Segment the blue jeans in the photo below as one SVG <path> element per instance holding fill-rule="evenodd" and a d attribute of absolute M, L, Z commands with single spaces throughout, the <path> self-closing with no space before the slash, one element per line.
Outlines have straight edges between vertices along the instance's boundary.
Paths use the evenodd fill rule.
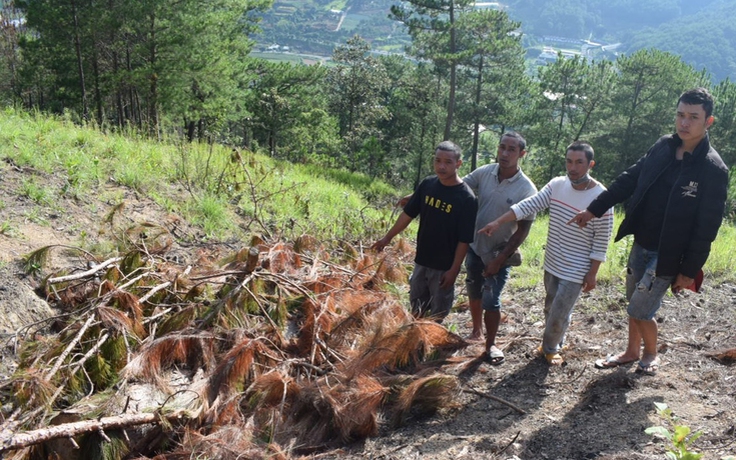
<path fill-rule="evenodd" d="M 645 249 L 635 242 L 632 247 L 628 261 L 626 281 L 626 295 L 629 302 L 627 313 L 632 318 L 642 320 L 652 320 L 661 305 L 662 299 L 674 280 L 676 276 L 656 276 L 656 269 L 658 252 Z"/>
<path fill-rule="evenodd" d="M 501 304 L 500 298 L 503 288 L 507 282 L 510 270 L 509 266 L 502 267 L 495 275 L 485 278 L 482 275 L 485 265 L 481 258 L 471 249 L 469 248 L 466 256 L 465 263 L 467 275 L 466 282 L 468 297 L 473 300 L 482 299 L 481 305 L 484 310 L 500 310 Z"/>
<path fill-rule="evenodd" d="M 544 307 L 545 321 L 545 328 L 542 347 L 545 354 L 553 354 L 559 352 L 564 344 L 565 335 L 570 323 L 574 305 L 577 300 L 582 289 L 582 283 L 577 283 L 559 278 L 545 271 L 544 276 L 544 282 L 546 294 Z"/>

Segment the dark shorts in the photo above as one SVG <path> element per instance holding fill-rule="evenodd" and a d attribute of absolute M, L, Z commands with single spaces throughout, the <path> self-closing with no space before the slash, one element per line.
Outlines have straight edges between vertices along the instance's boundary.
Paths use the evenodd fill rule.
<path fill-rule="evenodd" d="M 466 285 L 468 296 L 471 300 L 476 300 L 481 299 L 481 305 L 484 310 L 499 310 L 501 306 L 501 293 L 508 279 L 510 268 L 509 266 L 502 267 L 498 273 L 485 279 L 482 274 L 485 266 L 482 260 L 470 247 L 466 256 L 465 263 L 467 275 L 466 278 Z"/>

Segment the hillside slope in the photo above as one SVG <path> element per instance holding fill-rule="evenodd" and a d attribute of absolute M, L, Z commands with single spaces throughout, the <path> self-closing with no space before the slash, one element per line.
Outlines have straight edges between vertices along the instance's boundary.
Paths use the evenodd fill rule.
<path fill-rule="evenodd" d="M 63 417 L 74 419 L 94 413 L 125 415 L 154 403 L 162 408 L 183 402 L 173 397 L 201 392 L 206 377 L 231 368 L 234 379 L 219 389 L 233 398 L 217 408 L 220 418 L 204 420 L 224 429 L 209 431 L 209 424 L 185 437 L 183 427 L 175 424 L 168 446 L 146 451 L 137 458 L 215 457 L 214 452 L 225 452 L 221 458 L 361 458 L 463 460 L 477 458 L 643 460 L 663 459 L 665 443 L 644 433 L 645 427 L 665 423 L 655 413 L 653 402 L 663 402 L 673 409 L 683 425 L 705 432 L 692 449 L 706 453 L 705 458 L 721 459 L 736 452 L 736 368 L 732 360 L 719 358 L 718 351 L 736 347 L 736 284 L 706 281 L 703 293 L 667 297 L 659 318 L 663 365 L 656 377 L 637 374 L 633 365 L 610 371 L 593 369 L 592 361 L 621 349 L 625 339 L 625 306 L 620 285 L 602 286 L 579 302 L 568 334 L 565 365 L 551 368 L 535 352 L 543 332 L 542 287 L 507 291 L 503 301 L 507 318 L 500 331 L 500 345 L 507 355 L 504 365 L 492 367 L 481 358 L 482 345 L 458 340 L 470 332 L 461 283 L 457 286 L 460 301 L 442 327 L 414 322 L 406 313 L 406 271 L 412 252 L 399 242 L 392 252 L 395 282 L 386 284 L 372 274 L 391 267 L 355 245 L 339 245 L 328 251 L 313 240 L 282 239 L 265 244 L 252 278 L 281 289 L 258 296 L 260 302 L 250 303 L 244 277 L 232 285 L 243 304 L 254 309 L 246 315 L 231 311 L 212 324 L 211 306 L 228 307 L 227 277 L 249 273 L 234 259 L 231 266 L 223 259 L 252 244 L 250 240 L 217 241 L 176 213 L 129 187 L 106 180 L 82 196 L 60 195 L 54 206 L 42 205 L 28 197 L 30 177 L 58 191 L 68 179 L 60 169 L 53 174 L 17 164 L 4 149 L 0 166 L 0 302 L 11 307 L 15 320 L 2 323 L 3 355 L 0 377 L 2 440 L 6 440 L 12 410 L 35 380 L 31 372 L 9 385 L 11 373 L 22 360 L 23 341 L 38 341 L 36 350 L 58 353 L 71 343 L 90 313 L 100 306 L 105 314 L 67 358 L 73 366 L 90 355 L 103 364 L 112 350 L 86 354 L 105 335 L 132 339 L 115 355 L 124 362 L 176 331 L 197 339 L 190 361 L 181 358 L 163 359 L 161 370 L 171 371 L 175 380 L 166 394 L 132 379 L 137 389 L 154 395 L 152 402 L 138 394 L 102 404 L 110 394 L 84 393 L 81 404 L 69 408 L 74 392 L 65 394 Z M 88 275 L 75 296 L 63 295 L 64 283 L 53 289 L 40 283 L 45 275 L 80 274 L 94 266 L 85 252 L 63 248 L 83 246 L 101 252 L 134 245 L 147 263 L 141 266 L 147 282 L 125 289 L 125 279 Z M 351 388 L 337 374 L 349 359 L 374 358 L 389 346 L 396 330 L 415 331 L 433 331 L 398 349 L 417 351 L 405 361 L 374 365 L 377 381 L 360 374 Z M 122 301 L 100 304 L 104 278 L 140 298 L 167 281 L 181 283 L 144 303 L 143 338 L 133 340 L 135 312 Z M 22 260 L 27 253 L 55 243 L 46 263 L 32 262 L 36 276 L 25 275 Z M 246 344 L 263 346 L 257 360 L 235 365 Z M 302 393 L 309 404 L 299 406 L 291 385 L 308 382 L 308 375 L 318 379 Z M 409 400 L 403 412 L 369 412 L 367 408 Z M 128 436 L 137 440 L 143 432 L 109 430 L 104 434 L 116 443 Z M 61 459 L 94 458 L 74 450 L 65 438 Z M 411 387 L 413 393 L 398 399 L 398 389 L 410 382 L 428 383 Z M 249 372 L 270 379 L 270 386 L 253 386 Z M 293 432 L 253 432 L 254 427 L 289 427 Z M 80 385 L 90 379 L 105 379 L 91 366 Z M 95 434 L 91 440 L 112 450 L 113 442 Z M 255 401 L 269 401 L 268 410 L 252 413 Z M 431 346 L 441 336 L 448 348 L 434 353 Z M 430 391 L 451 381 L 449 396 Z M 160 185 L 158 192 L 176 196 L 177 188 Z M 191 287 L 203 281 L 213 286 L 198 292 Z M 35 323 L 53 312 L 54 321 Z M 28 404 L 22 406 L 21 419 L 29 415 Z M 271 326 L 271 321 L 286 320 L 280 328 Z M 317 434 L 330 441 L 316 445 Z M 365 369 L 370 361 L 364 359 L 356 369 Z M 259 313 L 261 307 L 273 312 L 269 316 Z M 344 408 L 334 402 L 348 397 Z M 219 345 L 208 350 L 206 339 Z M 46 299 L 57 309 L 41 306 Z M 76 438 L 82 447 L 92 441 Z M 36 394 L 48 394 L 43 384 Z M 53 357 L 42 373 L 53 367 Z M 126 313 L 116 316 L 113 306 Z M 23 430 L 15 426 L 10 436 Z"/>

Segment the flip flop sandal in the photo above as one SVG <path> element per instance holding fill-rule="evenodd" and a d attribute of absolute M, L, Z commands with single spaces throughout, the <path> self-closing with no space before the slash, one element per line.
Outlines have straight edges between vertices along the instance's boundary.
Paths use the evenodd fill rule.
<path fill-rule="evenodd" d="M 556 366 L 564 364 L 564 358 L 558 353 L 548 353 L 550 354 L 545 354 L 544 356 L 548 364 L 551 365 Z"/>
<path fill-rule="evenodd" d="M 656 359 L 650 363 L 646 364 L 642 361 L 639 361 L 635 372 L 651 376 L 656 375 L 660 365 L 660 360 Z"/>
<path fill-rule="evenodd" d="M 628 364 L 632 363 L 637 360 L 624 361 L 620 361 L 618 357 L 610 354 L 607 358 L 603 359 L 599 359 L 595 361 L 595 367 L 599 369 L 611 369 Z"/>
<path fill-rule="evenodd" d="M 494 365 L 499 365 L 505 361 L 505 357 L 503 352 L 499 349 L 497 347 L 493 346 L 490 350 L 486 352 L 486 359 L 489 364 Z"/>

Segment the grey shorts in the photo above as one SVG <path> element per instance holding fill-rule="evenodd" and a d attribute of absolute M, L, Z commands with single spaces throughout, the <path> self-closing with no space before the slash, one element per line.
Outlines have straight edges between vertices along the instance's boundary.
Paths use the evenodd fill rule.
<path fill-rule="evenodd" d="M 416 317 L 430 317 L 440 323 L 449 313 L 452 307 L 454 300 L 454 285 L 447 289 L 440 289 L 440 280 L 445 271 L 429 268 L 416 263 L 409 281 L 410 287 L 410 301 L 412 308 L 412 314 Z"/>
<path fill-rule="evenodd" d="M 628 261 L 626 281 L 626 294 L 629 301 L 627 312 L 631 318 L 642 320 L 649 320 L 653 319 L 660 307 L 664 296 L 674 280 L 676 276 L 656 276 L 656 269 L 658 252 L 645 249 L 635 242 L 631 250 Z"/>

